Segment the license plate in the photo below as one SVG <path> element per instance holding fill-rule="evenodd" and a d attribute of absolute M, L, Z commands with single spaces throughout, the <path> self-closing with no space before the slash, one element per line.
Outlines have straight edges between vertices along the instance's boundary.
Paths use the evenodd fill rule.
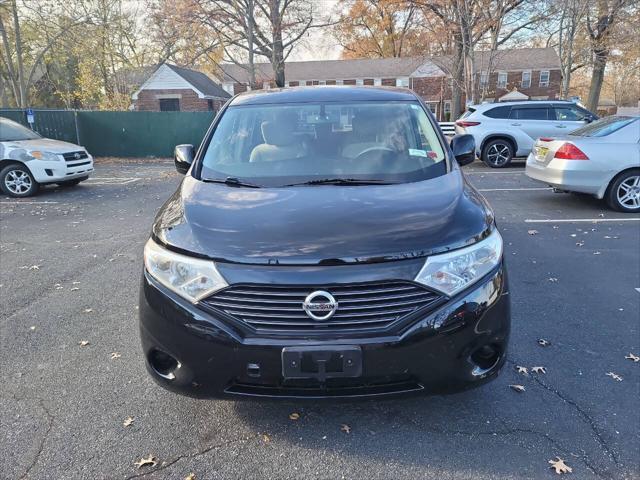
<path fill-rule="evenodd" d="M 327 378 L 348 377 L 359 377 L 362 373 L 362 354 L 360 346 L 344 346 L 333 348 L 325 348 L 314 346 L 306 346 L 304 347 L 285 347 L 282 351 L 282 374 L 285 379 L 317 379 L 324 382 Z"/>
<path fill-rule="evenodd" d="M 545 160 L 546 157 L 549 150 L 549 148 L 545 147 L 538 146 L 537 148 L 536 146 L 536 158 L 541 161 Z"/>

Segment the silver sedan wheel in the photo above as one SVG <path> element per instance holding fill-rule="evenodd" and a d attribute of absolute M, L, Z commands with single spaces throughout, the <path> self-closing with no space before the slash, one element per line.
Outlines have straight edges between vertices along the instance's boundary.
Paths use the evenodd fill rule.
<path fill-rule="evenodd" d="M 5 176 L 4 182 L 7 189 L 11 192 L 18 195 L 22 195 L 28 191 L 32 188 L 32 181 L 29 175 L 25 172 L 21 170 L 16 169 L 8 172 Z"/>
<path fill-rule="evenodd" d="M 487 159 L 492 165 L 501 166 L 505 164 L 509 161 L 510 155 L 510 151 L 508 146 L 504 144 L 500 143 L 492 144 L 487 151 Z"/>
<path fill-rule="evenodd" d="M 631 209 L 640 208 L 640 174 L 626 178 L 618 187 L 617 192 L 617 201 L 622 206 Z"/>

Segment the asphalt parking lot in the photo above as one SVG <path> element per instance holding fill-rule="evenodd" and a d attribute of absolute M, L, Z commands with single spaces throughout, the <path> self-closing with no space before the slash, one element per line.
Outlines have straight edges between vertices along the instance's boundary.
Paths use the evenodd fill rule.
<path fill-rule="evenodd" d="M 505 242 L 511 285 L 513 324 L 508 364 L 498 379 L 478 389 L 446 397 L 436 396 L 344 404 L 211 401 L 184 398 L 162 390 L 147 376 L 139 345 L 136 309 L 142 249 L 155 213 L 181 179 L 168 161 L 126 162 L 98 162 L 93 179 L 73 189 L 45 188 L 38 197 L 16 200 L 0 197 L 0 260 L 2 404 L 0 479 L 74 479 L 185 478 L 193 472 L 196 479 L 239 478 L 350 478 L 507 479 L 557 477 L 547 461 L 560 457 L 574 470 L 567 478 L 640 479 L 640 363 L 624 357 L 640 354 L 640 216 L 616 213 L 591 197 L 556 193 L 526 178 L 521 163 L 504 170 L 490 170 L 477 163 L 465 168 L 469 178 L 493 205 Z M 139 468 L 133 463 L 151 455 L 158 464 Z M 523 385 L 524 392 L 514 391 L 509 385 Z M 527 367 L 527 375 L 518 372 L 516 366 Z"/>

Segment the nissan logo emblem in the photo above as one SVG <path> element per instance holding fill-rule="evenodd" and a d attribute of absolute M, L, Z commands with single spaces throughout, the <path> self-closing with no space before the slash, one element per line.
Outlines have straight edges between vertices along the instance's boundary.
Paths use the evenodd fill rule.
<path fill-rule="evenodd" d="M 81 158 L 81 154 L 78 152 L 77 151 L 74 155 L 75 160 L 76 159 L 80 159 Z"/>
<path fill-rule="evenodd" d="M 325 321 L 332 317 L 338 308 L 338 303 L 332 295 L 325 291 L 318 290 L 311 293 L 306 297 L 302 305 L 303 309 L 310 318 L 317 321 Z"/>

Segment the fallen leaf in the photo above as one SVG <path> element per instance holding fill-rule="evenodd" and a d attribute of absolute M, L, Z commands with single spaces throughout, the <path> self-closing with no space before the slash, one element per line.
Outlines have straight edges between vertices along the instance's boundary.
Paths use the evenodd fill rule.
<path fill-rule="evenodd" d="M 551 276 L 548 280 L 549 282 L 556 283 L 558 282 L 558 278 L 552 277 Z"/>
<path fill-rule="evenodd" d="M 79 345 L 83 347 L 86 346 L 87 346 L 91 343 L 89 341 L 83 340 L 79 342 Z"/>
<path fill-rule="evenodd" d="M 29 270 L 38 270 L 40 269 L 40 265 L 33 265 L 29 267 Z"/>
<path fill-rule="evenodd" d="M 581 242 L 576 242 L 576 246 L 582 246 L 586 243 L 583 241 L 579 241 Z"/>
<path fill-rule="evenodd" d="M 551 344 L 550 342 L 544 339 L 539 339 L 538 342 L 539 345 L 545 347 L 550 346 Z"/>
<path fill-rule="evenodd" d="M 350 434 L 351 430 L 351 428 L 350 426 L 346 424 L 342 424 L 340 430 L 348 434 Z"/>
<path fill-rule="evenodd" d="M 597 255 L 601 255 L 601 252 L 600 251 L 596 251 L 592 254 Z"/>
<path fill-rule="evenodd" d="M 572 234 L 569 236 L 573 237 L 577 237 L 577 234 Z"/>
<path fill-rule="evenodd" d="M 561 474 L 570 473 L 572 472 L 572 468 L 565 464 L 563 460 L 559 457 L 556 457 L 556 460 L 549 460 L 548 463 L 552 465 L 551 466 L 550 468 L 554 469 L 557 474 Z"/>
<path fill-rule="evenodd" d="M 624 380 L 623 379 L 620 375 L 616 374 L 613 372 L 609 372 L 605 375 L 609 376 L 615 380 L 620 382 Z"/>
<path fill-rule="evenodd" d="M 79 289 L 79 287 L 73 287 L 69 290 L 72 291 L 78 291 Z"/>
<path fill-rule="evenodd" d="M 126 418 L 123 423 L 123 426 L 127 427 L 133 424 L 134 422 L 134 418 L 130 416 Z"/>
<path fill-rule="evenodd" d="M 528 375 L 528 370 L 526 367 L 517 365 L 516 367 L 517 373 L 523 374 L 524 375 Z"/>
<path fill-rule="evenodd" d="M 292 420 L 297 420 L 301 417 L 300 416 L 298 413 L 294 412 L 290 414 L 289 415 L 289 419 Z"/>
<path fill-rule="evenodd" d="M 31 331 L 35 331 L 36 330 L 36 326 L 31 326 L 30 329 Z"/>
<path fill-rule="evenodd" d="M 522 385 L 510 384 L 509 387 L 513 390 L 519 393 L 525 392 L 525 387 Z"/>
<path fill-rule="evenodd" d="M 154 456 L 150 455 L 149 456 L 148 458 L 141 458 L 138 462 L 134 462 L 134 466 L 135 465 L 139 468 L 141 468 L 145 466 L 154 466 L 157 464 L 157 460 Z"/>
<path fill-rule="evenodd" d="M 118 352 L 112 352 L 110 357 L 111 359 L 111 360 L 119 358 L 121 358 L 121 354 Z"/>
<path fill-rule="evenodd" d="M 263 434 L 263 441 L 264 443 L 268 443 L 270 442 L 270 438 L 267 434 Z"/>
<path fill-rule="evenodd" d="M 633 361 L 634 362 L 640 362 L 640 356 L 637 356 L 631 353 L 625 356 L 625 359 L 628 359 Z M 31 328 L 34 329 L 34 327 Z"/>
<path fill-rule="evenodd" d="M 532 372 L 537 374 L 539 373 L 546 374 L 546 368 L 543 366 L 535 366 L 531 368 Z"/>
<path fill-rule="evenodd" d="M 195 474 L 193 473 L 191 473 L 187 476 L 186 476 L 184 480 L 195 480 L 196 478 Z"/>
<path fill-rule="evenodd" d="M 535 235 L 539 233 L 537 230 L 528 230 L 528 232 L 526 232 L 530 235 Z"/>
<path fill-rule="evenodd" d="M 91 308 L 86 308 L 88 309 L 84 309 L 84 313 L 89 313 L 93 312 L 93 309 Z"/>

